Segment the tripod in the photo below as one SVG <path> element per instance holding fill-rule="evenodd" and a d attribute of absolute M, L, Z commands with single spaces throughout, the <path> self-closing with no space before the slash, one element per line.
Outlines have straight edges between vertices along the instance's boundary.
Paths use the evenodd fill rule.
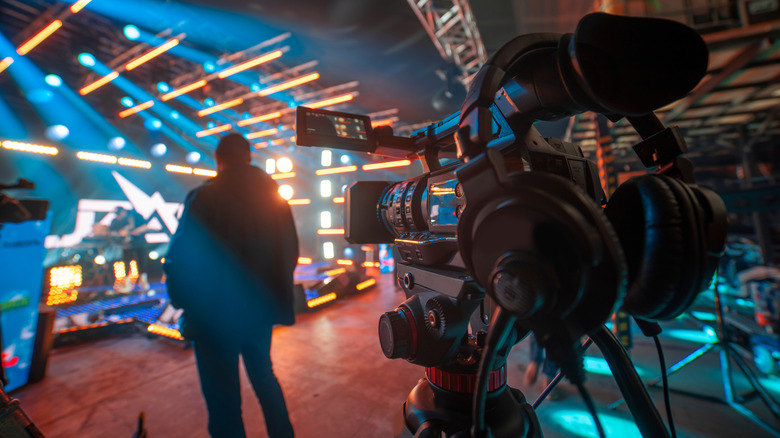
<path fill-rule="evenodd" d="M 717 275 L 714 281 L 714 291 L 717 327 L 716 333 L 717 340 L 705 344 L 671 366 L 666 370 L 667 376 L 670 376 L 710 351 L 718 351 L 721 370 L 721 377 L 725 399 L 679 390 L 674 391 L 696 398 L 727 404 L 751 421 L 760 426 L 774 436 L 780 438 L 780 434 L 777 430 L 746 408 L 743 404 L 756 396 L 760 398 L 776 419 L 780 421 L 780 404 L 760 383 L 754 371 L 750 368 L 730 341 L 724 319 L 722 302 L 720 293 L 717 287 Z M 745 395 L 737 394 L 734 388 L 733 375 L 731 365 L 732 359 L 754 389 Z M 624 400 L 620 399 L 609 405 L 609 409 L 615 409 L 622 404 Z M 663 377 L 658 377 L 646 385 L 656 387 Z"/>

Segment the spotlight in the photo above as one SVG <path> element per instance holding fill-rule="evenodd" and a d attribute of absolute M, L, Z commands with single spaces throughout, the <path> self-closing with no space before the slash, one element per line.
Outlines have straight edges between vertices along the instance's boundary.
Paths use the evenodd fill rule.
<path fill-rule="evenodd" d="M 216 66 L 214 62 L 210 61 L 207 61 L 203 63 L 203 68 L 205 72 L 210 73 L 214 72 L 216 70 Z"/>
<path fill-rule="evenodd" d="M 346 247 L 343 252 L 345 258 L 352 258 L 354 255 L 354 250 L 350 247 Z"/>
<path fill-rule="evenodd" d="M 207 98 L 204 100 L 204 104 L 208 107 L 214 106 L 215 102 L 212 98 Z"/>
<path fill-rule="evenodd" d="M 124 96 L 120 101 L 120 102 L 124 107 L 129 108 L 135 106 L 133 99 L 127 96 Z"/>
<path fill-rule="evenodd" d="M 94 258 L 94 263 L 100 265 L 102 265 L 106 263 L 106 258 L 101 253 Z"/>
<path fill-rule="evenodd" d="M 198 162 L 201 158 L 201 154 L 197 151 L 193 151 L 193 152 L 188 153 L 186 157 L 186 161 L 193 164 Z"/>
<path fill-rule="evenodd" d="M 259 84 L 255 83 L 254 83 L 250 86 L 250 90 L 253 92 L 256 92 L 260 91 L 261 88 Z"/>
<path fill-rule="evenodd" d="M 321 153 L 321 165 L 324 167 L 330 166 L 332 163 L 332 152 L 329 150 L 323 150 Z"/>
<path fill-rule="evenodd" d="M 92 67 L 96 65 L 96 61 L 93 55 L 92 55 L 88 53 L 82 53 L 78 55 L 78 61 L 84 66 L 88 67 Z"/>
<path fill-rule="evenodd" d="M 323 245 L 323 255 L 325 259 L 331 259 L 335 257 L 335 253 L 334 244 L 331 242 L 325 242 Z"/>
<path fill-rule="evenodd" d="M 346 165 L 351 163 L 351 159 L 348 155 L 344 154 L 345 155 L 341 155 L 340 160 L 341 163 Z"/>
<path fill-rule="evenodd" d="M 243 112 L 241 116 L 242 119 L 245 120 L 250 119 L 252 117 L 250 113 L 248 112 Z"/>
<path fill-rule="evenodd" d="M 320 216 L 321 228 L 330 228 L 332 225 L 331 213 L 328 211 L 321 211 Z"/>
<path fill-rule="evenodd" d="M 149 252 L 148 257 L 152 260 L 157 260 L 160 256 L 160 255 L 156 250 L 155 252 L 154 250 Z"/>
<path fill-rule="evenodd" d="M 281 172 L 284 173 L 291 172 L 293 169 L 293 165 L 292 161 L 288 158 L 286 157 L 282 157 L 277 160 L 276 165 L 277 169 Z"/>
<path fill-rule="evenodd" d="M 176 111 L 175 110 L 173 111 L 169 114 L 171 118 L 172 119 L 176 120 L 180 118 L 180 114 Z"/>
<path fill-rule="evenodd" d="M 153 118 L 151 118 L 144 121 L 144 125 L 148 130 L 152 131 L 156 131 L 161 129 L 162 127 L 162 123 L 159 119 Z"/>
<path fill-rule="evenodd" d="M 69 130 L 66 126 L 62 125 L 54 125 L 47 128 L 45 132 L 46 137 L 54 141 L 59 141 L 65 139 L 69 134 Z"/>
<path fill-rule="evenodd" d="M 47 84 L 53 87 L 57 87 L 61 86 L 63 82 L 60 76 L 59 76 L 55 74 L 48 74 L 50 75 L 46 75 L 44 79 Z"/>
<path fill-rule="evenodd" d="M 290 200 L 293 196 L 294 192 L 293 188 L 289 185 L 284 184 L 286 185 L 281 185 L 278 190 L 279 193 L 282 198 L 286 200 Z"/>
<path fill-rule="evenodd" d="M 167 146 L 165 144 L 161 143 L 157 143 L 152 146 L 151 150 L 151 154 L 156 157 L 160 157 L 166 154 L 167 150 Z"/>
<path fill-rule="evenodd" d="M 158 82 L 156 88 L 157 86 L 158 91 L 162 93 L 166 93 L 170 91 L 171 89 L 169 85 L 165 82 Z"/>
<path fill-rule="evenodd" d="M 122 137 L 117 136 L 110 139 L 108 143 L 108 148 L 111 150 L 120 150 L 124 148 L 126 144 L 126 140 Z"/>
<path fill-rule="evenodd" d="M 213 121 L 211 121 L 207 123 L 207 127 L 208 129 L 212 129 L 216 127 L 216 123 Z"/>
<path fill-rule="evenodd" d="M 136 41 L 141 35 L 140 31 L 136 26 L 132 25 L 126 25 L 123 30 L 124 35 L 130 40 Z"/>
<path fill-rule="evenodd" d="M 276 160 L 272 158 L 267 158 L 266 161 L 265 169 L 266 173 L 271 174 L 275 173 L 276 169 Z"/>
<path fill-rule="evenodd" d="M 332 189 L 331 182 L 330 180 L 322 180 L 320 183 L 320 192 L 322 197 L 330 197 L 332 193 Z"/>

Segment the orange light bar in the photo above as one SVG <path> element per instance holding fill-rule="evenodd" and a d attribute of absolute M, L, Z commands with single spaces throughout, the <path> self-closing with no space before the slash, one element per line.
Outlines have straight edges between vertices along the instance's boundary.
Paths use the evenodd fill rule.
<path fill-rule="evenodd" d="M 231 124 L 226 124 L 217 127 L 200 131 L 196 133 L 196 137 L 200 138 L 203 137 L 221 132 L 227 131 L 231 128 Z"/>
<path fill-rule="evenodd" d="M 203 176 L 213 177 L 217 176 L 217 172 L 213 170 L 203 169 L 197 168 L 193 168 L 193 172 L 192 173 L 196 175 Z"/>
<path fill-rule="evenodd" d="M 180 88 L 178 89 L 162 95 L 161 98 L 162 101 L 167 101 L 181 95 L 202 87 L 206 85 L 207 81 L 204 79 L 198 81 Z"/>
<path fill-rule="evenodd" d="M 106 75 L 94 82 L 80 89 L 79 92 L 81 95 L 85 95 L 95 90 L 112 81 L 119 76 L 119 72 L 114 71 Z"/>
<path fill-rule="evenodd" d="M 131 115 L 152 107 L 155 103 L 151 100 L 140 104 L 122 111 L 118 114 L 120 118 L 124 118 Z"/>
<path fill-rule="evenodd" d="M 237 125 L 241 127 L 280 117 L 281 117 L 281 112 L 276 112 L 267 114 L 239 121 Z"/>
<path fill-rule="evenodd" d="M 147 327 L 147 331 L 151 333 L 171 338 L 181 340 L 185 340 L 181 334 L 178 330 L 172 329 L 161 325 L 155 324 L 151 324 Z"/>
<path fill-rule="evenodd" d="M 351 165 L 352 166 L 347 166 L 331 168 L 327 168 L 316 170 L 315 173 L 317 175 L 325 175 L 350 172 L 357 171 L 357 166 Z"/>
<path fill-rule="evenodd" d="M 1 142 L 3 148 L 13 150 L 50 155 L 54 155 L 58 154 L 58 149 L 54 147 L 38 145 L 6 140 L 6 141 Z"/>
<path fill-rule="evenodd" d="M 162 45 L 139 57 L 129 62 L 125 65 L 125 69 L 129 71 L 139 66 L 178 45 L 180 41 L 176 38 L 173 38 Z"/>
<path fill-rule="evenodd" d="M 374 266 L 373 262 L 367 261 L 362 263 L 362 267 L 364 267 L 369 268 Z"/>
<path fill-rule="evenodd" d="M 271 178 L 275 180 L 292 178 L 296 176 L 296 172 L 288 172 L 286 173 L 273 174 L 272 173 Z"/>
<path fill-rule="evenodd" d="M 70 11 L 74 14 L 75 14 L 82 10 L 87 4 L 91 2 L 91 0 L 80 0 L 70 6 Z"/>
<path fill-rule="evenodd" d="M 362 170 L 372 170 L 389 168 L 407 166 L 411 164 L 411 160 L 400 160 L 396 161 L 368 164 L 362 166 Z"/>
<path fill-rule="evenodd" d="M 382 120 L 376 121 L 371 122 L 371 127 L 374 128 L 384 126 L 388 126 L 392 125 L 393 121 L 392 119 L 386 119 Z"/>
<path fill-rule="evenodd" d="M 360 291 L 376 284 L 376 280 L 372 278 L 371 279 L 361 282 L 356 285 L 356 289 Z"/>
<path fill-rule="evenodd" d="M 302 264 L 303 265 L 308 264 L 312 264 L 313 262 L 314 261 L 310 258 L 306 257 L 299 257 L 298 260 L 298 264 Z"/>
<path fill-rule="evenodd" d="M 265 89 L 258 92 L 258 96 L 265 96 L 284 90 L 309 82 L 313 81 L 319 78 L 320 74 L 315 72 L 302 77 L 297 78 Z"/>
<path fill-rule="evenodd" d="M 273 128 L 265 130 L 254 132 L 247 135 L 246 136 L 247 139 L 253 139 L 267 136 L 276 134 L 278 132 L 278 128 Z"/>
<path fill-rule="evenodd" d="M 345 202 L 345 198 L 343 197 L 335 197 L 334 199 L 333 197 L 333 202 L 337 204 L 343 203 Z"/>
<path fill-rule="evenodd" d="M 165 169 L 170 172 L 182 173 L 187 174 L 191 174 L 193 173 L 193 169 L 189 167 L 169 164 L 165 166 Z"/>
<path fill-rule="evenodd" d="M 198 111 L 198 116 L 203 116 L 229 108 L 239 105 L 244 102 L 242 98 L 238 98 L 233 100 L 220 104 Z"/>
<path fill-rule="evenodd" d="M 222 71 L 218 73 L 218 78 L 222 79 L 237 73 L 256 66 L 274 59 L 281 57 L 283 51 L 279 50 L 275 51 L 227 69 Z"/>
<path fill-rule="evenodd" d="M 318 235 L 341 235 L 345 234 L 345 230 L 343 229 L 319 229 L 317 232 Z"/>
<path fill-rule="evenodd" d="M 266 143 L 257 143 L 253 145 L 256 149 L 260 149 L 265 148 L 269 145 Z"/>
<path fill-rule="evenodd" d="M 54 32 L 62 26 L 62 20 L 55 19 L 48 25 L 17 48 L 17 53 L 20 55 L 24 55 L 31 51 L 35 47 L 47 38 Z"/>
<path fill-rule="evenodd" d="M 366 245 L 362 245 L 360 249 L 363 251 L 373 251 L 374 248 L 370 246 Z"/>
<path fill-rule="evenodd" d="M 341 265 L 350 266 L 351 266 L 355 263 L 351 260 L 340 259 L 336 261 L 337 264 Z"/>
<path fill-rule="evenodd" d="M 0 72 L 4 71 L 7 68 L 14 62 L 13 58 L 9 57 L 7 57 L 0 61 Z"/>
<path fill-rule="evenodd" d="M 126 166 L 142 168 L 151 169 L 151 163 L 147 161 L 134 159 L 124 158 L 118 158 L 118 164 Z"/>
<path fill-rule="evenodd" d="M 355 97 L 351 94 L 347 94 L 340 96 L 336 97 L 305 105 L 308 107 L 313 108 L 318 108 L 345 102 L 352 100 Z"/>
<path fill-rule="evenodd" d="M 309 300 L 307 302 L 307 307 L 312 308 L 334 300 L 337 298 L 336 293 L 329 293 L 329 294 Z"/>
<path fill-rule="evenodd" d="M 87 152 L 77 152 L 77 158 L 84 160 L 100 162 L 111 164 L 116 164 L 118 159 L 114 156 Z"/>
<path fill-rule="evenodd" d="M 271 146 L 272 145 L 280 145 L 284 143 L 286 141 L 283 139 L 274 139 L 269 142 Z"/>
<path fill-rule="evenodd" d="M 325 275 L 328 276 L 334 276 L 342 274 L 346 272 L 346 269 L 344 268 L 338 268 L 330 270 L 324 272 Z"/>
<path fill-rule="evenodd" d="M 288 200 L 288 202 L 289 205 L 307 205 L 311 203 L 311 200 L 309 199 L 292 199 Z"/>

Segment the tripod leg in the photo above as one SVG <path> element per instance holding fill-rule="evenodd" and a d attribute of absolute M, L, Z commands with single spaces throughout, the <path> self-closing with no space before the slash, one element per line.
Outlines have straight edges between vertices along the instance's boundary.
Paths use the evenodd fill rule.
<path fill-rule="evenodd" d="M 717 343 L 710 343 L 702 346 L 671 366 L 666 369 L 667 377 L 672 375 L 687 365 L 711 350 L 717 346 Z M 624 403 L 624 399 L 622 398 L 608 405 L 608 409 L 612 410 L 616 409 Z M 656 386 L 662 379 L 662 377 L 657 377 L 647 384 L 648 387 Z"/>
<path fill-rule="evenodd" d="M 780 411 L 778 411 L 778 402 L 762 385 L 751 369 L 749 369 L 745 363 L 743 358 L 739 356 L 737 352 L 732 351 L 732 356 L 735 362 L 748 380 L 764 403 L 770 410 L 776 418 L 780 420 Z M 731 349 L 734 348 L 730 346 L 727 348 Z"/>

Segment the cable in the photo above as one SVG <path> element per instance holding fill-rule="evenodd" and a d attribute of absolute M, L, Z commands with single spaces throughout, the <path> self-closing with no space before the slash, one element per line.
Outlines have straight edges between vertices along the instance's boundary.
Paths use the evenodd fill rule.
<path fill-rule="evenodd" d="M 676 432 L 673 421 L 673 417 L 671 407 L 667 371 L 663 350 L 659 339 L 657 335 L 653 336 L 653 337 L 657 350 L 660 363 L 663 387 L 664 403 L 667 415 L 668 427 L 669 427 L 672 438 L 676 438 Z"/>
<path fill-rule="evenodd" d="M 598 417 L 596 407 L 590 395 L 586 390 L 583 384 L 580 381 L 576 386 L 581 396 L 592 416 L 600 438 L 606 438 L 606 435 L 602 425 Z"/>

